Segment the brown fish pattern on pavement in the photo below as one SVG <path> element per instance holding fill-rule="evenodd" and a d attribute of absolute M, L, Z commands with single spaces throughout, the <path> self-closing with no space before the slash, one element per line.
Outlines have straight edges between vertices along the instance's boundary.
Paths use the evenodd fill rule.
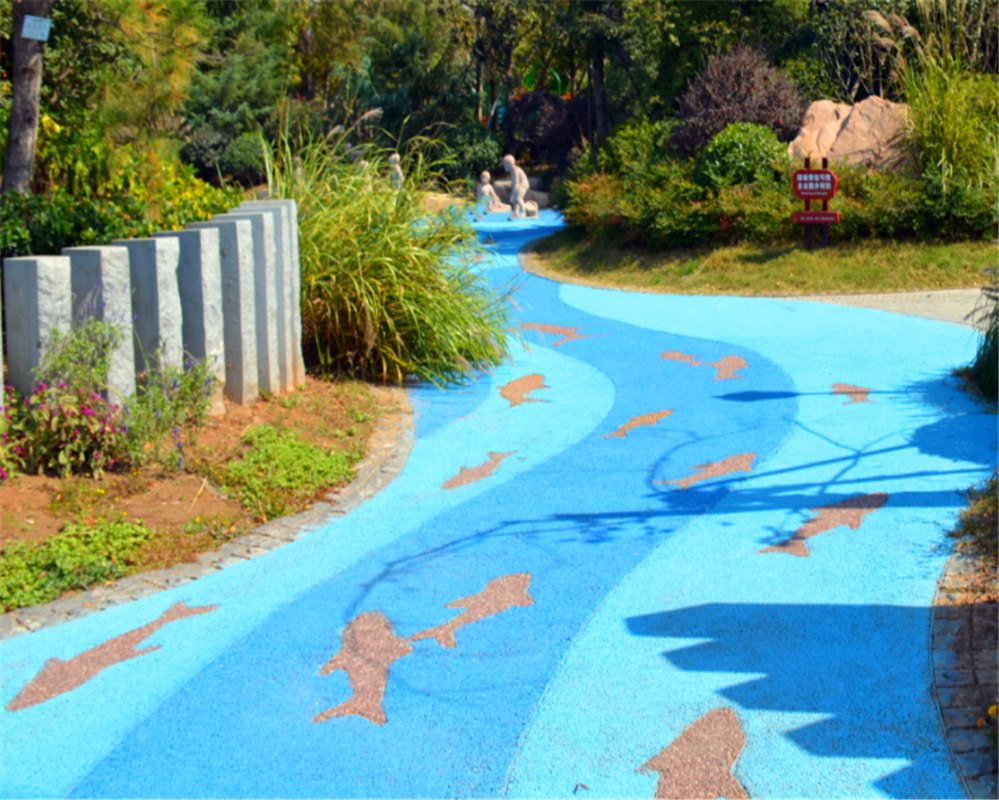
<path fill-rule="evenodd" d="M 853 530 L 859 529 L 866 515 L 882 507 L 889 497 L 886 493 L 881 492 L 857 496 L 829 505 L 808 509 L 817 512 L 817 516 L 807 521 L 786 541 L 756 552 L 760 553 L 783 552 L 800 557 L 807 557 L 810 553 L 804 541 L 812 537 L 844 525 Z"/>
<path fill-rule="evenodd" d="M 531 580 L 530 573 L 514 573 L 489 581 L 482 592 L 453 601 L 445 605 L 445 608 L 464 608 L 463 612 L 446 623 L 414 634 L 409 640 L 413 642 L 425 639 L 432 638 L 443 648 L 455 648 L 455 632 L 458 628 L 499 613 L 515 606 L 527 607 L 533 605 L 533 600 L 527 591 Z"/>
<path fill-rule="evenodd" d="M 406 639 L 396 637 L 388 619 L 379 611 L 361 613 L 349 622 L 341 635 L 341 647 L 337 654 L 321 667 L 319 675 L 324 676 L 341 669 L 347 674 L 352 695 L 345 701 L 316 715 L 311 721 L 318 724 L 334 717 L 359 716 L 379 726 L 386 723 L 383 701 L 391 665 L 413 651 L 410 643 L 431 638 L 445 648 L 455 648 L 455 632 L 458 628 L 500 613 L 515 606 L 530 607 L 534 601 L 527 592 L 531 579 L 530 573 L 513 573 L 489 581 L 482 592 L 447 603 L 444 608 L 463 608 L 462 613 L 446 623 L 421 631 Z"/>
<path fill-rule="evenodd" d="M 660 356 L 660 360 L 666 360 L 683 362 L 693 367 L 702 366 L 710 366 L 716 370 L 716 377 L 712 380 L 717 381 L 729 379 L 742 379 L 743 376 L 735 375 L 735 371 L 749 368 L 742 356 L 727 355 L 715 362 L 700 362 L 694 356 L 674 351 L 665 351 Z"/>
<path fill-rule="evenodd" d="M 618 427 L 614 432 L 602 435 L 598 438 L 627 438 L 627 432 L 639 426 L 647 426 L 652 427 L 660 420 L 669 416 L 673 413 L 672 410 L 662 410 L 664 411 L 652 412 L 630 418 L 629 421 Z"/>
<path fill-rule="evenodd" d="M 347 700 L 318 714 L 311 720 L 315 723 L 322 722 L 333 717 L 353 715 L 360 716 L 377 725 L 385 725 L 386 719 L 382 702 L 388 679 L 389 667 L 396 661 L 413 651 L 407 641 L 394 635 L 391 624 L 380 611 L 362 613 L 349 622 L 342 634 L 340 651 L 320 668 L 319 675 L 327 675 L 338 670 L 346 672 L 353 693 Z"/>
<path fill-rule="evenodd" d="M 7 711 L 16 711 L 33 706 L 81 686 L 106 668 L 160 649 L 159 644 L 136 651 L 135 647 L 162 627 L 174 621 L 212 611 L 219 607 L 215 605 L 190 608 L 182 601 L 172 605 L 154 621 L 113 638 L 66 661 L 55 658 L 48 659 L 37 674 L 6 706 Z"/>
<path fill-rule="evenodd" d="M 500 395 L 510 403 L 511 408 L 526 402 L 548 402 L 547 400 L 532 398 L 525 396 L 536 390 L 551 388 L 544 384 L 544 376 L 536 373 L 518 378 L 509 382 L 500 388 Z"/>
<path fill-rule="evenodd" d="M 748 473 L 752 471 L 752 463 L 755 458 L 755 453 L 750 452 L 731 456 L 716 462 L 710 462 L 690 467 L 701 471 L 680 480 L 671 480 L 655 481 L 656 484 L 676 484 L 682 489 L 686 489 L 694 483 L 729 474 L 739 471 Z"/>
<path fill-rule="evenodd" d="M 513 455 L 517 451 L 511 451 L 506 453 L 499 453 L 489 452 L 487 461 L 473 468 L 460 467 L 458 474 L 450 478 L 442 484 L 441 489 L 453 489 L 482 479 L 492 474 L 496 468 L 506 457 Z"/>
<path fill-rule="evenodd" d="M 567 327 L 541 323 L 530 323 L 522 322 L 518 328 L 522 330 L 532 330 L 541 333 L 545 333 L 563 337 L 552 343 L 553 348 L 570 341 L 583 338 L 592 338 L 597 335 L 586 335 L 575 333 L 580 327 Z"/>
<path fill-rule="evenodd" d="M 721 797 L 731 800 L 749 800 L 746 791 L 732 775 L 731 770 L 745 744 L 745 738 L 736 714 L 730 708 L 718 708 L 704 715 L 686 728 L 670 745 L 647 761 L 637 772 L 651 771 L 660 773 L 654 797 L 658 800 L 711 800 Z"/>
<path fill-rule="evenodd" d="M 872 401 L 868 399 L 868 394 L 871 390 L 868 388 L 839 383 L 831 384 L 833 391 L 830 395 L 844 395 L 851 398 L 842 405 L 864 402 L 871 403 Z"/>

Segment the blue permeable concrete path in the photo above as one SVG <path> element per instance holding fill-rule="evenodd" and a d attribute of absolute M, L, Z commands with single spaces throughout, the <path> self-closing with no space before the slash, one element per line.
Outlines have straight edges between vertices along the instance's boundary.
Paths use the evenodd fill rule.
<path fill-rule="evenodd" d="M 875 311 L 776 299 L 660 296 L 560 285 L 520 271 L 516 251 L 562 225 L 557 213 L 542 212 L 538 220 L 509 221 L 497 214 L 475 223 L 492 254 L 478 265 L 494 285 L 510 291 L 520 337 L 509 363 L 461 388 L 410 390 L 418 437 L 400 477 L 361 508 L 308 537 L 180 588 L 2 643 L 2 796 L 7 797 L 837 797 L 961 797 L 931 694 L 930 608 L 964 490 L 996 467 L 996 419 L 959 390 L 949 371 L 973 358 L 977 335 L 963 328 Z"/>

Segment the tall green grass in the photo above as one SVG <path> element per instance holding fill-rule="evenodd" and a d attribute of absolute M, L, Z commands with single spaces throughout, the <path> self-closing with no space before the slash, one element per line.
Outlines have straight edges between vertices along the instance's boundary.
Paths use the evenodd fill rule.
<path fill-rule="evenodd" d="M 999 277 L 993 269 L 992 284 L 982 288 L 982 295 L 975 310 L 974 319 L 976 327 L 982 335 L 976 356 L 969 370 L 971 379 L 976 383 L 982 394 L 995 402 L 999 402 Z"/>
<path fill-rule="evenodd" d="M 341 373 L 398 384 L 410 376 L 438 383 L 460 382 L 476 369 L 498 365 L 506 354 L 508 313 L 502 299 L 472 267 L 473 259 L 480 251 L 474 231 L 455 209 L 432 214 L 424 210 L 421 191 L 434 177 L 432 168 L 417 151 L 403 158 L 406 186 L 399 192 L 392 190 L 387 171 L 386 153 L 370 150 L 353 162 L 347 157 L 343 133 L 293 146 L 286 138 L 268 158 L 270 196 L 296 199 L 298 207 L 302 284 L 303 346 L 325 374 Z"/>

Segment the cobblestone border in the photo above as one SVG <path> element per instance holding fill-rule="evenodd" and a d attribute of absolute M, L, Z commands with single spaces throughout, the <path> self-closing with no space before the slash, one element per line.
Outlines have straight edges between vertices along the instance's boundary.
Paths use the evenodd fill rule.
<path fill-rule="evenodd" d="M 386 408 L 368 442 L 367 454 L 357 467 L 354 482 L 327 495 L 329 502 L 316 503 L 304 512 L 265 523 L 249 533 L 199 557 L 196 562 L 126 577 L 120 580 L 41 605 L 19 609 L 0 616 L 0 641 L 60 624 L 182 585 L 219 571 L 230 565 L 257 557 L 314 532 L 330 521 L 353 511 L 388 485 L 399 473 L 406 462 L 414 440 L 412 409 L 404 390 L 395 388 L 370 387 L 380 407 Z"/>
<path fill-rule="evenodd" d="M 972 582 L 979 567 L 977 557 L 954 553 L 947 561 L 939 583 L 933 609 L 931 657 L 933 670 L 933 688 L 952 761 L 969 798 L 976 800 L 993 800 L 999 796 L 996 756 L 992 754 L 986 732 L 976 724 L 984 709 L 995 702 L 999 680 L 999 652 L 997 648 L 997 603 L 964 603 L 960 597 Z"/>

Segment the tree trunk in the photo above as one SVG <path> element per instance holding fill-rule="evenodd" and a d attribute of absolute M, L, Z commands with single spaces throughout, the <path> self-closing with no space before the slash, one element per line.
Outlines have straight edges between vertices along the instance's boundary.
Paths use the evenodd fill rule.
<path fill-rule="evenodd" d="M 607 139 L 608 133 L 607 107 L 604 80 L 604 54 L 602 48 L 596 51 L 593 60 L 592 68 L 593 90 L 596 131 L 596 140 L 595 144 L 600 145 Z"/>
<path fill-rule="evenodd" d="M 13 5 L 11 41 L 12 45 L 12 93 L 3 181 L 0 192 L 30 193 L 39 119 L 40 93 L 43 71 L 44 42 L 20 37 L 25 16 L 47 17 L 55 0 L 14 0 Z"/>
<path fill-rule="evenodd" d="M 483 101 L 482 99 L 483 85 L 482 62 L 477 60 L 476 67 L 476 123 L 480 126 L 482 123 Z"/>

